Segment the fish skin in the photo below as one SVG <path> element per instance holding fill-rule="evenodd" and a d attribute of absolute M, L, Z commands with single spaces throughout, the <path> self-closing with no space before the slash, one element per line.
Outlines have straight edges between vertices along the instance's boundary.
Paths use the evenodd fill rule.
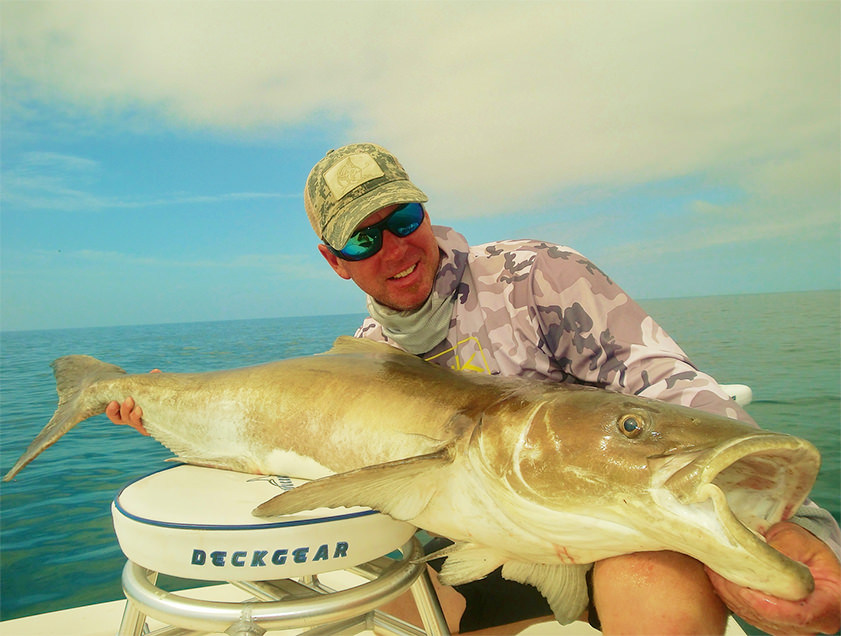
<path fill-rule="evenodd" d="M 365 505 L 454 540 L 440 578 L 453 585 L 479 578 L 502 565 L 503 576 L 534 585 L 545 595 L 560 623 L 577 619 L 587 602 L 584 574 L 594 560 L 641 550 L 676 550 L 697 558 L 727 579 L 791 601 L 806 597 L 813 585 L 808 569 L 767 546 L 758 535 L 795 512 L 812 487 L 819 465 L 819 453 L 809 442 L 687 408 L 593 388 L 453 372 L 383 344 L 341 337 L 327 354 L 281 361 L 247 368 L 196 374 L 126 374 L 122 369 L 86 356 L 68 356 L 53 362 L 60 402 L 56 413 L 4 478 L 6 482 L 77 423 L 102 412 L 110 401 L 132 396 L 143 409 L 146 431 L 188 463 L 259 474 L 283 474 L 317 480 L 276 497 L 254 510 L 261 517 L 320 507 Z"/>
<path fill-rule="evenodd" d="M 108 402 L 132 396 L 143 409 L 143 425 L 150 435 L 188 463 L 258 474 L 288 474 L 293 477 L 314 478 L 396 458 L 413 456 L 438 449 L 472 422 L 486 403 L 501 397 L 495 382 L 473 383 L 467 378 L 442 370 L 386 345 L 349 338 L 340 340 L 328 354 L 296 358 L 238 369 L 200 373 L 126 374 L 122 369 L 87 356 L 66 356 L 53 362 L 60 405 L 52 418 L 4 478 L 6 482 L 81 420 L 104 412 Z M 443 374 L 450 381 L 438 384 L 434 398 L 427 391 L 428 373 Z M 281 451 L 290 450 L 313 461 L 290 467 Z M 391 421 L 371 422 L 370 414 L 383 410 L 400 414 Z M 373 392 L 365 389 L 366 378 L 377 388 Z M 365 444 L 359 444 L 361 434 L 371 436 Z M 392 386 L 394 378 L 399 378 L 400 387 Z M 431 408 L 435 410 L 435 418 L 428 417 Z"/>

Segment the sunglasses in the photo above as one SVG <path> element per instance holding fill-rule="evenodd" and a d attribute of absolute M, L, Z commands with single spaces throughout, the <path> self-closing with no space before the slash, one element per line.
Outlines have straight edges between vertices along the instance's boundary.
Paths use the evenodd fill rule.
<path fill-rule="evenodd" d="M 340 251 L 325 242 L 329 251 L 339 258 L 350 261 L 357 261 L 366 259 L 377 253 L 382 248 L 382 238 L 384 229 L 388 230 L 397 237 L 405 237 L 416 231 L 424 221 L 424 207 L 419 203 L 408 203 L 400 206 L 378 223 L 365 227 L 353 233 L 344 247 Z"/>

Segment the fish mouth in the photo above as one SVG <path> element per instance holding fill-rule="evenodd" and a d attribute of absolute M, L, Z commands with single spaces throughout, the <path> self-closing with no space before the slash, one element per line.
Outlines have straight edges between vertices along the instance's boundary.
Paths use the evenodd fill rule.
<path fill-rule="evenodd" d="M 764 535 L 771 526 L 792 516 L 803 502 L 813 486 L 820 464 L 820 454 L 812 444 L 805 440 L 787 435 L 758 431 L 753 434 L 729 440 L 714 447 L 669 453 L 649 458 L 649 467 L 652 471 L 652 490 L 661 494 L 660 501 L 667 504 L 672 497 L 684 510 L 709 511 L 710 504 L 718 521 L 717 535 L 722 543 L 738 552 L 744 564 L 723 563 L 720 567 L 708 562 L 709 566 L 730 580 L 788 600 L 801 600 L 813 590 L 813 580 L 807 568 L 776 551 L 765 543 Z"/>

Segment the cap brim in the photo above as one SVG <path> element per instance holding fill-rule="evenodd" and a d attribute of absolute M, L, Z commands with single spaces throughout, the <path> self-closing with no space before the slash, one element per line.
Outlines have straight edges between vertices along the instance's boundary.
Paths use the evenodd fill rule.
<path fill-rule="evenodd" d="M 323 230 L 322 235 L 329 245 L 337 249 L 342 249 L 359 224 L 372 214 L 387 206 L 414 202 L 423 203 L 429 200 L 427 196 L 409 181 L 402 180 L 387 183 L 359 197 L 349 200 L 345 205 L 339 204 L 333 217 L 326 225 Z"/>

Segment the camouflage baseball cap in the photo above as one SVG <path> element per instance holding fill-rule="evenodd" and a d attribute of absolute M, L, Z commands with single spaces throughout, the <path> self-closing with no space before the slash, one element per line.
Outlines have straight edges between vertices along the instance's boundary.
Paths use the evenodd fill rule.
<path fill-rule="evenodd" d="M 313 228 L 318 236 L 337 249 L 343 248 L 357 226 L 367 217 L 382 208 L 396 204 L 428 201 L 426 195 L 410 181 L 407 174 L 395 157 L 382 147 L 368 143 L 348 145 L 328 152 L 314 167 L 307 178 L 304 195 L 306 213 Z"/>

